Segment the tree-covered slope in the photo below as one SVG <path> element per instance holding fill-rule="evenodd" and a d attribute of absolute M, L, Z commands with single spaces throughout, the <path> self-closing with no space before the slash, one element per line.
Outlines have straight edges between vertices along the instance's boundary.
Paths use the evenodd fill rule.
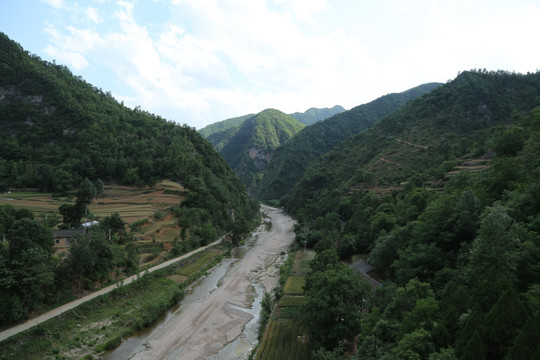
<path fill-rule="evenodd" d="M 197 131 L 212 144 L 219 151 L 228 140 L 230 140 L 231 134 L 234 135 L 243 122 L 255 115 L 254 113 L 220 121 L 209 125 Z M 307 126 L 319 121 L 324 120 L 334 115 L 346 111 L 342 106 L 337 105 L 331 108 L 311 108 L 302 113 L 298 112 L 289 115 Z"/>
<path fill-rule="evenodd" d="M 244 121 L 255 115 L 253 114 L 246 115 L 224 120 L 211 124 L 199 130 L 198 131 L 201 136 L 206 139 L 213 144 L 216 149 L 220 149 L 222 146 L 218 145 L 224 141 L 223 135 L 228 131 L 235 128 L 239 128 Z M 225 137 L 225 142 L 229 140 L 229 138 Z"/>
<path fill-rule="evenodd" d="M 295 136 L 294 141 L 289 142 L 277 149 L 269 164 L 262 180 L 256 190 L 255 195 L 259 198 L 265 200 L 279 199 L 289 192 L 308 167 L 316 162 L 318 158 L 332 149 L 342 141 L 372 126 L 385 116 L 396 110 L 408 101 L 418 97 L 440 85 L 436 83 L 428 83 L 400 93 L 385 95 L 371 102 L 354 108 L 336 115 L 324 121 L 316 123 L 303 129 Z"/>
<path fill-rule="evenodd" d="M 38 188 L 46 192 L 66 193 L 71 191 L 86 178 L 140 185 L 149 184 L 162 179 L 169 178 L 181 182 L 190 192 L 185 206 L 204 208 L 210 213 L 216 227 L 232 227 L 231 209 L 235 209 L 236 219 L 252 216 L 249 197 L 244 186 L 226 163 L 204 139 L 193 129 L 185 125 L 181 126 L 139 109 L 132 110 L 117 102 L 111 95 L 73 75 L 67 67 L 46 62 L 24 51 L 21 46 L 0 33 L 0 115 L 1 122 L 0 141 L 0 187 L 4 190 L 8 188 Z"/>
<path fill-rule="evenodd" d="M 540 266 L 540 72 L 524 75 L 501 72 L 472 71 L 460 74 L 456 79 L 421 97 L 383 119 L 372 128 L 345 141 L 310 168 L 296 185 L 287 203 L 287 210 L 297 217 L 296 238 L 299 245 L 305 244 L 319 252 L 314 262 L 317 266 L 308 276 L 302 317 L 309 323 L 315 322 L 310 339 L 317 339 L 318 357 L 338 359 L 340 340 L 355 339 L 357 352 L 350 359 L 531 359 L 540 356 Z M 334 297 L 332 288 L 317 283 L 317 279 L 346 278 L 347 273 L 337 260 L 350 261 L 354 255 L 368 261 L 382 279 L 382 285 L 361 299 L 349 295 L 355 292 L 344 291 L 323 319 L 311 305 Z M 352 313 L 344 319 L 331 309 L 362 307 L 362 314 Z"/>
<path fill-rule="evenodd" d="M 538 93 L 539 89 L 538 74 L 524 75 L 516 75 L 505 73 L 464 72 L 453 81 L 430 92 L 388 116 L 374 127 L 347 140 L 325 156 L 297 183 L 290 197 L 290 206 L 305 206 L 315 194 L 327 189 L 347 189 L 351 186 L 368 188 L 373 187 L 395 186 L 407 181 L 422 182 L 435 182 L 443 177 L 447 170 L 455 164 L 456 159 L 465 155 L 483 155 L 486 150 L 487 133 L 492 126 L 506 122 L 513 111 L 529 111 L 538 101 Z"/>
<path fill-rule="evenodd" d="M 286 114 L 278 110 L 272 109 L 267 109 L 243 122 L 241 126 L 234 130 L 234 134 L 224 146 L 219 151 L 222 156 L 230 165 L 244 183 L 250 189 L 257 185 L 262 175 L 276 148 L 290 139 L 305 126 L 303 124 Z"/>
<path fill-rule="evenodd" d="M 337 105 L 331 108 L 311 108 L 302 113 L 300 112 L 296 112 L 289 115 L 301 122 L 305 125 L 308 126 L 331 117 L 332 116 L 340 113 L 346 111 L 341 105 Z"/>

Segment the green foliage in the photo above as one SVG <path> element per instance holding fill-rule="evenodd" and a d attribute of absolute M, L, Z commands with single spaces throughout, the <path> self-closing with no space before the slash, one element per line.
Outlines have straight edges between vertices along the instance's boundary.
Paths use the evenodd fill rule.
<path fill-rule="evenodd" d="M 285 285 L 283 290 L 283 294 L 286 295 L 301 295 L 305 292 L 304 291 L 303 289 L 306 281 L 304 276 L 290 276 Z"/>
<path fill-rule="evenodd" d="M 304 296 L 284 296 L 280 298 L 278 303 L 278 307 L 282 308 L 285 307 L 300 307 L 304 300 Z"/>
<path fill-rule="evenodd" d="M 15 210 L 11 205 L 2 205 L 0 209 L 0 227 L 4 232 L 7 243 L 1 242 L 0 250 L 0 325 L 8 324 L 23 318 L 31 311 L 35 310 L 53 289 L 55 282 L 54 270 L 57 262 L 52 257 L 53 238 L 50 229 L 36 220 L 32 214 L 26 210 Z"/>
<path fill-rule="evenodd" d="M 0 182 L 3 187 L 32 187 L 54 193 L 67 194 L 78 188 L 77 198 L 80 206 L 62 208 L 66 224 L 77 226 L 87 204 L 101 192 L 100 179 L 137 185 L 151 184 L 167 178 L 180 182 L 188 192 L 185 207 L 208 210 L 213 227 L 227 231 L 234 226 L 230 212 L 234 209 L 235 219 L 250 222 L 255 216 L 245 187 L 226 163 L 195 130 L 185 125 L 181 126 L 137 108 L 132 110 L 115 100 L 111 95 L 75 76 L 64 66 L 44 61 L 26 52 L 4 34 L 0 34 L 0 63 L 5 64 L 0 81 L 0 87 L 6 95 L 0 106 L 0 116 L 3 130 L 0 134 Z"/>
<path fill-rule="evenodd" d="M 78 281 L 80 286 L 82 286 L 82 280 L 86 278 L 94 281 L 98 280 L 102 280 L 107 278 L 115 263 L 113 250 L 109 242 L 105 239 L 103 235 L 95 233 L 91 237 L 83 236 L 78 239 L 70 248 L 69 254 L 64 264 L 64 272 L 71 275 L 73 279 Z"/>
<path fill-rule="evenodd" d="M 307 126 L 311 125 L 317 122 L 324 120 L 342 112 L 347 111 L 339 105 L 337 105 L 331 108 L 311 108 L 302 113 L 296 112 L 289 115 L 302 123 Z"/>
<path fill-rule="evenodd" d="M 433 83 L 419 86 L 402 93 L 386 95 L 371 102 L 333 116 L 327 120 L 316 123 L 303 129 L 295 136 L 294 140 L 279 147 L 274 153 L 261 182 L 255 192 L 255 196 L 264 200 L 280 199 L 290 191 L 309 166 L 313 165 L 320 157 L 331 150 L 342 141 L 372 126 L 385 116 L 391 113 L 410 100 L 422 95 L 440 85 Z"/>
<path fill-rule="evenodd" d="M 309 324 L 313 340 L 326 349 L 332 349 L 343 339 L 351 340 L 359 331 L 363 307 L 363 298 L 367 295 L 369 287 L 365 281 L 357 274 L 353 273 L 350 268 L 340 265 L 336 266 L 329 266 L 323 271 L 314 270 L 308 277 L 308 286 L 306 286 L 305 299 L 301 307 L 303 321 L 307 325 Z"/>
<path fill-rule="evenodd" d="M 276 148 L 290 139 L 305 126 L 301 122 L 275 109 L 267 109 L 245 120 L 236 127 L 229 128 L 220 133 L 215 133 L 208 138 L 249 189 L 254 188 L 260 180 L 268 162 Z"/>
<path fill-rule="evenodd" d="M 327 248 L 331 242 L 333 249 L 321 252 L 328 260 L 313 263 L 313 268 L 329 283 L 320 271 L 337 271 L 339 259 L 366 258 L 376 269 L 371 273 L 384 283 L 365 297 L 365 313 L 361 317 L 361 330 L 349 330 L 348 336 L 357 335 L 358 357 L 364 359 L 414 358 L 423 359 L 492 359 L 535 358 L 539 350 L 536 336 L 540 331 L 534 317 L 539 310 L 540 210 L 540 112 L 537 108 L 540 90 L 540 73 L 523 75 L 475 71 L 462 74 L 455 80 L 410 103 L 379 122 L 372 129 L 346 140 L 307 171 L 287 199 L 287 208 L 300 221 L 295 227 L 298 245 Z M 307 279 L 304 305 L 325 304 L 320 295 L 325 291 L 312 292 L 317 280 L 311 274 Z M 329 325 L 312 327 L 313 339 L 328 339 Z M 324 354 L 329 356 L 337 342 L 333 340 Z M 330 305 L 316 309 L 321 313 Z"/>
<path fill-rule="evenodd" d="M 117 347 L 121 344 L 123 338 L 119 335 L 117 335 L 103 343 L 98 345 L 95 349 L 97 352 L 101 352 L 115 349 Z"/>
<path fill-rule="evenodd" d="M 254 114 L 250 114 L 242 116 L 224 120 L 208 125 L 202 129 L 198 130 L 199 134 L 206 139 L 215 146 L 218 151 L 223 147 L 219 145 L 223 140 L 220 135 L 228 130 L 239 127 L 244 121 L 254 116 Z M 227 141 L 230 139 L 226 139 Z"/>
<path fill-rule="evenodd" d="M 264 330 L 266 327 L 269 319 L 272 312 L 273 306 L 273 301 L 271 293 L 265 292 L 264 296 L 261 302 L 261 308 L 259 320 L 259 337 L 258 335 L 259 342 L 262 338 Z"/>
<path fill-rule="evenodd" d="M 297 322 L 285 321 L 280 320 L 276 321 L 269 321 L 269 324 L 266 328 L 257 353 L 256 360 L 263 359 L 280 359 L 284 358 L 293 359 L 302 359 L 309 358 L 309 345 L 301 340 L 305 334 L 306 328 Z"/>
<path fill-rule="evenodd" d="M 188 277 L 193 276 L 197 274 L 204 268 L 205 268 L 210 261 L 218 256 L 218 254 L 210 252 L 207 252 L 197 259 L 193 261 L 189 264 L 181 268 L 178 272 L 180 275 L 184 275 Z"/>

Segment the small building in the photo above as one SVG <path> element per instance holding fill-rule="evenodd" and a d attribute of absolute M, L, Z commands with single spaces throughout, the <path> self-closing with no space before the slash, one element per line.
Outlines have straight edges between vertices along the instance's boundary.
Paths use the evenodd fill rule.
<path fill-rule="evenodd" d="M 373 287 L 377 287 L 382 284 L 377 280 L 381 279 L 373 266 L 372 266 L 364 260 L 361 259 L 348 266 L 356 272 L 363 276 L 370 284 Z"/>
<path fill-rule="evenodd" d="M 53 230 L 53 236 L 55 243 L 53 247 L 56 252 L 66 252 L 70 247 L 76 240 L 78 238 L 82 236 L 86 233 L 86 229 L 83 228 L 79 229 L 57 230 Z"/>

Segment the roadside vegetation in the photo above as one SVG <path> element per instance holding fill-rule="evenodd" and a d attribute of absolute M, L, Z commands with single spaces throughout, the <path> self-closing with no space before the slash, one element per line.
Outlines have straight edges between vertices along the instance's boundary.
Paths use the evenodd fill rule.
<path fill-rule="evenodd" d="M 45 322 L 29 330 L 0 343 L 0 359 L 66 359 L 97 359 L 99 354 L 117 347 L 124 339 L 138 331 L 145 329 L 157 320 L 169 309 L 182 299 L 185 287 L 198 278 L 228 255 L 230 248 L 226 246 L 218 246 L 163 269 L 148 273 L 129 285 L 120 286 L 112 292 L 87 302 L 68 312 Z"/>

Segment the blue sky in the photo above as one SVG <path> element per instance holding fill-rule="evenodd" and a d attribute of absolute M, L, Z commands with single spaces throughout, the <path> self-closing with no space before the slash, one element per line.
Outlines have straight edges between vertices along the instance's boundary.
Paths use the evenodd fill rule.
<path fill-rule="evenodd" d="M 402 91 L 427 82 L 444 82 L 455 77 L 459 71 L 480 68 L 521 72 L 534 72 L 540 69 L 540 49 L 538 42 L 540 31 L 540 0 L 480 0 L 167 0 L 93 0 L 79 1 L 57 0 L 0 0 L 0 30 L 28 50 L 44 59 L 67 65 L 73 72 L 131 107 L 137 106 L 171 120 L 198 128 L 228 118 L 257 112 L 270 107 L 289 113 L 315 107 L 330 107 L 337 104 L 350 108 L 389 93 Z"/>

